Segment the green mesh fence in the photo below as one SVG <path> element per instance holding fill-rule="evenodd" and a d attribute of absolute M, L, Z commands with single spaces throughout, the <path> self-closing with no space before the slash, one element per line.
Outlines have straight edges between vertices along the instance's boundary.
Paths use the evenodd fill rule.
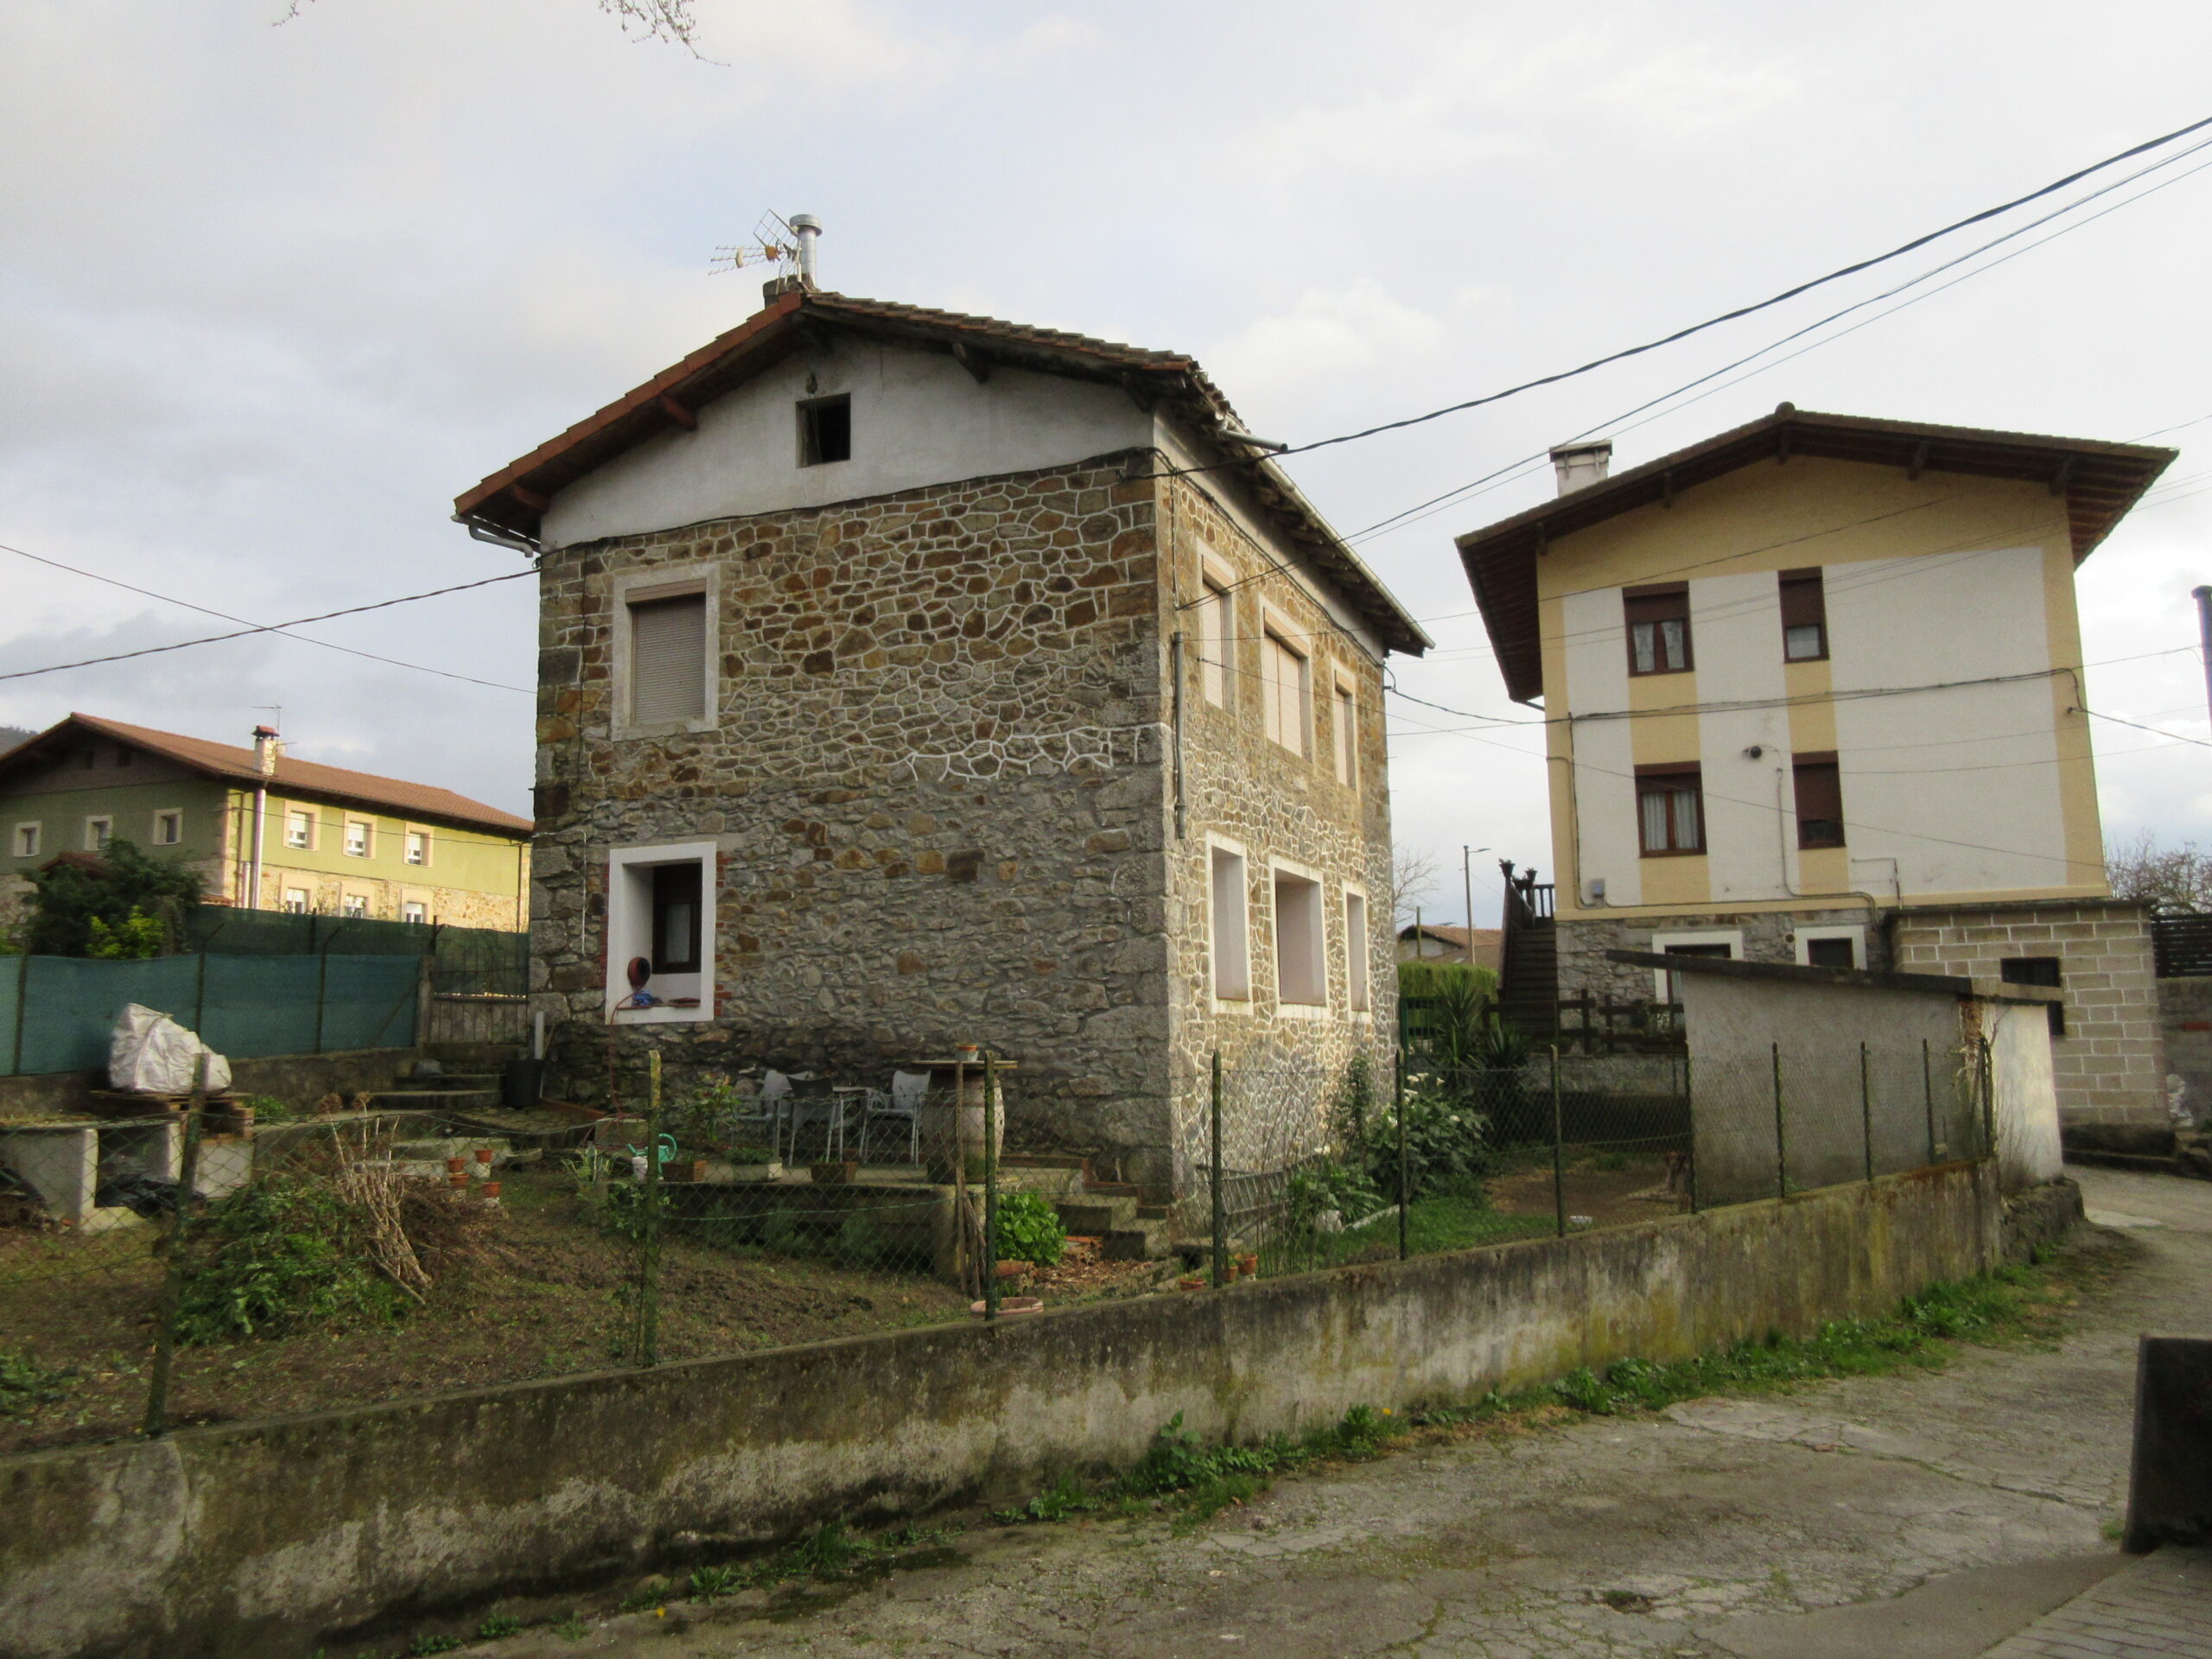
<path fill-rule="evenodd" d="M 0 1058 L 10 1073 L 29 1075 L 106 1069 L 114 1021 L 125 1005 L 135 1002 L 168 1014 L 225 1055 L 253 1056 L 411 1046 L 416 1039 L 421 956 L 341 956 L 334 951 L 309 956 L 238 956 L 213 952 L 137 962 L 18 956 L 0 970 Z"/>
<path fill-rule="evenodd" d="M 528 981 L 528 935 L 524 932 L 203 906 L 199 907 L 186 931 L 186 949 L 237 956 L 292 956 L 329 953 L 333 957 L 431 956 L 433 991 L 441 993 L 524 995 Z"/>

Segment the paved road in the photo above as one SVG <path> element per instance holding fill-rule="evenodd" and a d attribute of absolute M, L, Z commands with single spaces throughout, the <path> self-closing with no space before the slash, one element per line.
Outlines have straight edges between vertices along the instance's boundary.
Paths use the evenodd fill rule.
<path fill-rule="evenodd" d="M 1166 1659 L 1245 1653 L 1295 1659 L 1404 1655 L 1424 1659 L 1967 1659 L 2008 1638 L 2067 1644 L 2006 1648 L 2006 1656 L 2098 1651 L 2077 1624 L 2138 1580 L 2107 1535 L 2122 1514 L 2136 1334 L 2212 1332 L 2212 1183 L 2079 1170 L 2093 1214 L 2142 1245 L 2140 1259 L 2090 1304 L 2056 1351 L 1972 1351 L 1942 1372 L 1825 1382 L 1783 1397 L 1687 1402 L 1649 1421 L 1597 1421 L 1498 1446 L 1478 1440 L 1425 1447 L 1342 1471 L 1281 1482 L 1267 1497 L 1185 1538 L 1152 1522 L 980 1529 L 957 1541 L 957 1560 L 817 1599 L 806 1612 L 770 1618 L 732 1606 L 610 1619 L 575 1642 L 533 1634 L 486 1649 L 507 1659 L 560 1656 L 784 1656 Z M 2136 1651 L 2205 1654 L 2196 1645 Z"/>

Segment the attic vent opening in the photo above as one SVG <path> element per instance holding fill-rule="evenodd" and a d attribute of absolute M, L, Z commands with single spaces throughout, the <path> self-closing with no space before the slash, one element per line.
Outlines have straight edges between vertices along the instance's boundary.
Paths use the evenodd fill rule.
<path fill-rule="evenodd" d="M 849 461 L 852 454 L 850 397 L 847 394 L 802 401 L 798 406 L 800 465 L 808 467 Z"/>

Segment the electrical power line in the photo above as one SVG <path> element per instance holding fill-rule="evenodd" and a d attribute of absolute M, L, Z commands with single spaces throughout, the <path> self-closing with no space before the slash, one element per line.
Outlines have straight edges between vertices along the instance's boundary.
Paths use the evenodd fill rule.
<path fill-rule="evenodd" d="M 250 636 L 276 632 L 327 620 L 362 613 L 538 575 L 537 568 L 532 567 L 475 581 L 380 601 L 339 609 L 273 625 L 257 625 L 225 633 L 35 669 L 0 674 L 0 681 L 15 680 L 186 649 Z"/>
<path fill-rule="evenodd" d="M 248 620 L 136 585 L 7 544 L 0 543 L 1 550 L 35 563 L 218 619 L 257 626 Z M 488 681 L 423 664 L 404 661 L 332 642 L 284 632 L 288 625 L 274 625 L 267 629 L 286 638 L 376 662 L 483 686 L 534 696 L 532 690 Z"/>

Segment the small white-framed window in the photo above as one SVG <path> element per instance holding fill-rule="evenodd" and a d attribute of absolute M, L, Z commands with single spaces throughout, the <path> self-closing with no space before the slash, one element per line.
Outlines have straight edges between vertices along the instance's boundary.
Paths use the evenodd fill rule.
<path fill-rule="evenodd" d="M 1322 1008 L 1328 1003 L 1325 931 L 1321 883 L 1313 875 L 1278 863 L 1272 871 L 1277 999 L 1283 1008 Z"/>
<path fill-rule="evenodd" d="M 712 565 L 635 571 L 616 578 L 613 600 L 616 736 L 661 735 L 675 730 L 702 731 L 715 728 L 717 717 L 718 626 L 716 617 L 719 571 Z"/>
<path fill-rule="evenodd" d="M 341 898 L 340 916 L 347 919 L 365 919 L 369 918 L 370 901 L 366 894 L 346 893 Z"/>
<path fill-rule="evenodd" d="M 1367 899 L 1365 893 L 1347 887 L 1344 895 L 1344 926 L 1348 1006 L 1353 1013 L 1366 1013 L 1370 1010 L 1370 941 L 1369 938 Z"/>
<path fill-rule="evenodd" d="M 427 866 L 429 861 L 430 836 L 429 831 L 410 830 L 405 832 L 404 844 L 404 862 L 414 866 Z"/>
<path fill-rule="evenodd" d="M 41 849 L 42 839 L 42 825 L 40 822 L 17 823 L 14 826 L 12 838 L 13 855 L 19 858 L 38 856 Z"/>
<path fill-rule="evenodd" d="M 404 900 L 402 906 L 402 919 L 404 923 L 416 925 L 427 924 L 428 919 L 426 902 L 419 900 Z"/>
<path fill-rule="evenodd" d="M 1209 848 L 1209 947 L 1212 996 L 1217 1001 L 1249 1001 L 1250 995 L 1249 945 L 1247 861 L 1241 848 L 1212 842 Z"/>
<path fill-rule="evenodd" d="M 610 1020 L 622 1024 L 711 1020 L 714 1017 L 716 842 L 704 841 L 610 849 L 607 887 L 606 1005 Z M 643 986 L 633 983 L 632 968 L 643 963 Z"/>
<path fill-rule="evenodd" d="M 1335 774 L 1339 782 L 1357 790 L 1358 785 L 1357 704 L 1352 687 L 1339 679 L 1333 687 L 1332 715 Z"/>
<path fill-rule="evenodd" d="M 1201 597 L 1197 608 L 1202 695 L 1205 702 L 1220 708 L 1228 706 L 1234 637 L 1233 608 L 1230 579 L 1209 569 L 1202 575 Z"/>
<path fill-rule="evenodd" d="M 346 855 L 365 858 L 371 855 L 373 843 L 373 825 L 366 820 L 347 818 L 344 824 L 343 849 Z"/>
<path fill-rule="evenodd" d="M 286 887 L 282 892 L 282 909 L 287 912 L 296 914 L 307 914 L 309 909 L 310 899 L 307 889 L 296 887 Z"/>
<path fill-rule="evenodd" d="M 182 842 L 183 812 L 180 810 L 162 810 L 154 813 L 152 822 L 152 844 L 158 846 L 176 846 Z"/>
<path fill-rule="evenodd" d="M 1262 632 L 1262 680 L 1264 733 L 1267 737 L 1294 753 L 1306 754 L 1310 695 L 1310 665 L 1307 658 L 1291 645 L 1284 634 L 1270 626 Z"/>
<path fill-rule="evenodd" d="M 300 850 L 312 850 L 314 840 L 315 814 L 309 810 L 294 809 L 287 811 L 285 822 L 284 843 L 289 848 Z"/>
<path fill-rule="evenodd" d="M 1744 959 L 1744 938 L 1741 929 L 1681 931 L 1657 931 L 1653 934 L 1650 948 L 1654 954 Z M 1680 1001 L 1678 976 L 1667 969 L 1654 969 L 1655 995 L 1662 1004 Z"/>
<path fill-rule="evenodd" d="M 88 817 L 85 822 L 84 848 L 86 851 L 99 852 L 105 850 L 113 836 L 113 822 L 111 817 Z"/>
<path fill-rule="evenodd" d="M 1864 969 L 1867 965 L 1864 925 L 1822 925 L 1796 928 L 1795 942 L 1796 960 L 1802 965 Z"/>

